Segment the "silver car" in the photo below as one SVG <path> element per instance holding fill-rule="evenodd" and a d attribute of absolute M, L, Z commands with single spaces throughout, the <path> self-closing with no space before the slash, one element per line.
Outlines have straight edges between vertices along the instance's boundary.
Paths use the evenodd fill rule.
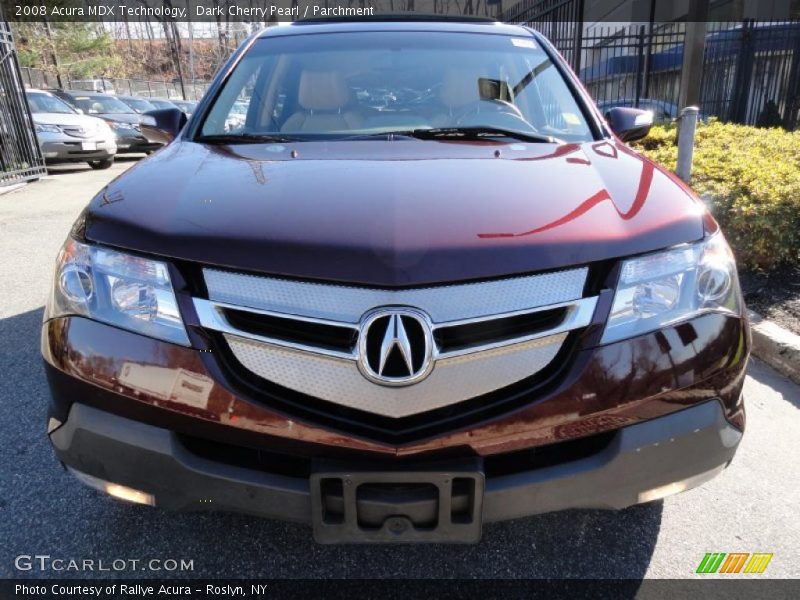
<path fill-rule="evenodd" d="M 40 90 L 27 90 L 26 94 L 35 125 L 36 134 L 44 157 L 48 163 L 71 162 L 87 162 L 93 169 L 106 169 L 112 166 L 117 149 L 115 134 L 102 119 L 81 114 L 54 95 Z"/>

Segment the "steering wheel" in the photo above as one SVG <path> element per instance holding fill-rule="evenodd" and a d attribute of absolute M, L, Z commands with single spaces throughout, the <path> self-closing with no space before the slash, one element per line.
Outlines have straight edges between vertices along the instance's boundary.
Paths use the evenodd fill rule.
<path fill-rule="evenodd" d="M 483 113 L 496 114 L 500 114 L 512 117 L 522 121 L 528 126 L 527 121 L 517 106 L 510 102 L 498 99 L 484 99 L 471 102 L 461 110 L 456 120 L 456 125 L 462 125 L 472 117 Z"/>

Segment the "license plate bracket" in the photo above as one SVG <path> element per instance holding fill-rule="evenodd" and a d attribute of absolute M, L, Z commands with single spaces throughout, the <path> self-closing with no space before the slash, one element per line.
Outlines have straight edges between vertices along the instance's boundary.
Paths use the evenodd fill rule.
<path fill-rule="evenodd" d="M 407 468 L 365 467 L 354 468 L 346 463 L 326 460 L 313 462 L 310 484 L 314 539 L 320 543 L 410 543 L 414 542 L 477 543 L 481 537 L 483 499 L 485 483 L 481 458 L 446 461 Z"/>
<path fill-rule="evenodd" d="M 82 142 L 81 145 L 81 149 L 84 151 L 96 151 L 97 149 L 97 143 L 95 142 Z"/>

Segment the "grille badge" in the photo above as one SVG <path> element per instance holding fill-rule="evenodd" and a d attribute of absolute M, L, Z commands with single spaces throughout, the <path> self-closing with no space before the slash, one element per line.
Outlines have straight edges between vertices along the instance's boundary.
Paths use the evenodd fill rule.
<path fill-rule="evenodd" d="M 410 385 L 424 379 L 430 372 L 433 367 L 433 346 L 432 327 L 429 317 L 420 311 L 408 308 L 384 308 L 367 314 L 360 325 L 358 355 L 358 365 L 363 375 L 368 379 L 381 385 L 396 386 Z"/>

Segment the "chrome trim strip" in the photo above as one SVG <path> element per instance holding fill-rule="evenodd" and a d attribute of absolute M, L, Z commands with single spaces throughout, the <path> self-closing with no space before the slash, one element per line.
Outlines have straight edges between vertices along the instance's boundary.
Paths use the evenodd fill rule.
<path fill-rule="evenodd" d="M 587 298 L 579 299 L 538 306 L 506 312 L 502 312 L 478 317 L 455 320 L 439 323 L 433 325 L 434 329 L 439 329 L 471 324 L 491 321 L 525 315 L 560 308 L 572 306 L 587 300 L 591 300 L 597 297 L 589 297 Z"/>
<path fill-rule="evenodd" d="M 490 317 L 480 317 L 430 325 L 433 331 L 455 326 L 501 319 L 566 307 L 567 313 L 561 323 L 552 328 L 527 335 L 450 351 L 441 352 L 434 343 L 432 361 L 478 353 L 528 342 L 587 326 L 591 322 L 598 300 L 597 296 L 580 299 L 576 301 L 553 304 L 526 310 L 495 314 Z M 330 357 L 348 360 L 358 360 L 358 344 L 348 353 L 246 332 L 232 326 L 223 315 L 220 309 L 229 309 L 291 320 L 295 320 L 351 329 L 359 332 L 359 327 L 348 323 L 323 319 L 284 314 L 221 303 L 198 298 L 193 299 L 200 324 L 205 328 L 243 338 Z"/>
<path fill-rule="evenodd" d="M 496 349 L 528 342 L 566 332 L 586 326 L 590 323 L 594 314 L 598 297 L 590 297 L 573 302 L 546 306 L 527 311 L 518 311 L 501 315 L 495 315 L 495 319 L 534 313 L 562 307 L 568 307 L 568 311 L 561 323 L 555 327 L 532 334 L 491 343 L 483 344 L 446 352 L 435 352 L 435 359 L 443 359 Z M 494 319 L 476 319 L 455 323 L 451 322 L 439 325 L 434 330 L 460 324 L 485 321 Z"/>
<path fill-rule="evenodd" d="M 345 328 L 358 332 L 359 325 L 350 323 L 306 316 L 283 313 L 220 302 L 211 301 L 199 298 L 193 298 L 196 307 L 199 303 L 206 304 L 215 307 L 268 316 L 282 319 L 290 321 L 299 321 Z"/>
<path fill-rule="evenodd" d="M 294 320 L 295 316 L 282 315 L 248 308 L 216 303 L 198 298 L 193 298 L 194 307 L 201 325 L 205 328 L 242 338 L 261 342 L 293 350 L 298 350 L 313 354 L 351 361 L 357 360 L 356 348 L 349 353 L 333 350 L 327 348 L 283 340 L 242 331 L 232 326 L 221 312 L 219 308 L 231 308 L 240 311 L 279 317 Z M 357 328 L 347 324 L 311 319 L 296 318 L 304 321 L 329 324 L 353 329 Z"/>

